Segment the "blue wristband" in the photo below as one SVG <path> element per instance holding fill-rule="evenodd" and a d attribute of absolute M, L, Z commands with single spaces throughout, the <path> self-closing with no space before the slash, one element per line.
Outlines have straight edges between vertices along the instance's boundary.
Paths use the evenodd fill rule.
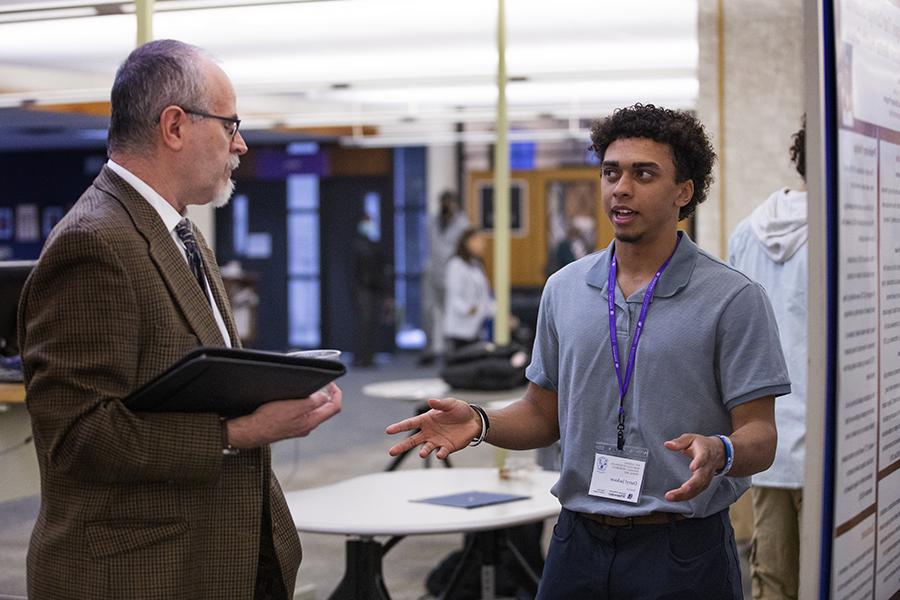
<path fill-rule="evenodd" d="M 732 442 L 726 435 L 716 434 L 716 437 L 720 439 L 724 445 L 725 455 L 725 464 L 722 469 L 714 473 L 715 476 L 723 476 L 727 474 L 732 467 L 734 459 L 734 448 Z"/>

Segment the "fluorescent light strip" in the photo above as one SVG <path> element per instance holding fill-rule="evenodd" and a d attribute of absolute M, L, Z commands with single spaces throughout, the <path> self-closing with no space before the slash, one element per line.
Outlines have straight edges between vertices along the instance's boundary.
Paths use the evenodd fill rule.
<path fill-rule="evenodd" d="M 300 4 L 329 1 L 336 1 L 334 0 L 168 0 L 156 1 L 155 10 L 161 12 L 187 10 L 194 10 L 249 6 L 288 4 Z"/>
<path fill-rule="evenodd" d="M 496 110 L 488 108 L 459 111 L 450 109 L 430 109 L 416 113 L 414 122 L 409 122 L 410 114 L 405 110 L 356 111 L 352 110 L 308 113 L 258 114 L 254 117 L 251 112 L 242 122 L 242 127 L 253 128 L 265 128 L 275 123 L 287 127 L 355 126 L 366 125 L 382 126 L 387 125 L 398 125 L 421 126 L 425 124 L 492 123 L 496 118 Z M 510 107 L 508 112 L 510 121 L 527 121 L 545 117 L 568 120 L 575 119 L 594 119 L 628 103 L 625 99 L 619 102 L 589 103 L 574 105 L 538 105 Z M 668 97 L 657 99 L 659 103 L 674 109 L 693 109 L 696 105 L 696 99 L 683 97 Z"/>
<path fill-rule="evenodd" d="M 118 4 L 122 4 L 122 0 L 96 0 L 89 2 L 82 0 L 53 0 L 49 1 L 22 2 L 16 3 L 4 3 L 0 4 L 0 14 L 18 12 L 36 12 L 49 9 L 76 8 L 92 8 L 99 5 Z"/>
<path fill-rule="evenodd" d="M 513 74 L 509 86 L 517 86 L 538 83 L 556 82 L 562 85 L 582 81 L 602 82 L 607 81 L 623 82 L 650 79 L 696 79 L 697 71 L 696 67 L 684 67 L 667 69 L 659 68 L 618 70 L 614 69 L 603 70 L 535 71 L 530 70 L 524 75 Z M 494 85 L 497 79 L 492 75 L 470 74 L 440 76 L 428 75 L 409 77 L 373 77 L 369 79 L 353 79 L 346 82 L 352 90 L 375 90 L 387 88 L 418 88 L 481 84 Z M 239 97 L 256 94 L 288 94 L 317 95 L 330 93 L 334 90 L 335 80 L 299 81 L 290 79 L 290 73 L 284 73 L 282 78 L 263 81 L 243 82 L 237 81 L 235 85 Z M 230 73 L 228 63 L 224 69 Z M 515 77 L 525 77 L 524 81 Z"/>
<path fill-rule="evenodd" d="M 20 108 L 32 105 L 45 105 L 90 102 L 100 102 L 109 101 L 109 89 L 88 89 L 86 90 L 55 90 L 0 94 L 0 108 Z"/>
<path fill-rule="evenodd" d="M 496 133 L 492 131 L 467 131 L 462 133 L 450 132 L 424 132 L 417 134 L 380 135 L 363 137 L 349 136 L 340 138 L 340 143 L 347 146 L 370 147 L 392 147 L 434 145 L 450 145 L 458 143 L 477 144 L 488 144 L 496 142 Z M 543 141 L 588 140 L 590 136 L 590 131 L 586 129 L 550 129 L 546 130 L 510 130 L 507 137 L 511 142 L 522 141 Z"/>
<path fill-rule="evenodd" d="M 76 18 L 93 17 L 98 15 L 97 11 L 92 7 L 76 7 L 72 8 L 64 8 L 25 12 L 0 13 L 0 24 L 7 23 L 16 23 L 43 20 L 50 20 Z"/>
<path fill-rule="evenodd" d="M 36 17 L 41 11 L 57 9 L 80 8 L 90 8 L 109 5 L 119 5 L 121 12 L 135 13 L 135 2 L 124 0 L 49 0 L 47 1 L 0 3 L 0 14 L 7 13 L 32 13 Z M 154 7 L 154 11 L 164 11 L 210 9 L 243 6 L 250 6 L 284 4 L 299 4 L 313 2 L 321 2 L 330 0 L 157 0 Z"/>

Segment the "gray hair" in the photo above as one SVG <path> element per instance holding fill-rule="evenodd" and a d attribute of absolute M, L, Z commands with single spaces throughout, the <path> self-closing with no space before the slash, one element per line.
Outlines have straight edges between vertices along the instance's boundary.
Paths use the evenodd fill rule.
<path fill-rule="evenodd" d="M 108 152 L 143 153 L 151 148 L 161 113 L 168 106 L 175 105 L 201 111 L 209 111 L 206 77 L 202 69 L 204 61 L 211 61 L 212 57 L 198 47 L 175 40 L 156 40 L 143 45 L 133 50 L 117 71 L 111 93 L 111 118 L 108 136 Z"/>

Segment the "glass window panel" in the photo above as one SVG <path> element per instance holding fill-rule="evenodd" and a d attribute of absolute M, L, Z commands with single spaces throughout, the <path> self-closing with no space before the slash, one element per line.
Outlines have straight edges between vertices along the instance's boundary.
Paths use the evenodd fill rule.
<path fill-rule="evenodd" d="M 287 205 L 289 211 L 300 210 L 317 210 L 319 206 L 319 179 L 317 175 L 303 174 L 298 175 L 290 175 L 287 179 Z"/>
<path fill-rule="evenodd" d="M 319 248 L 319 216 L 317 212 L 313 213 L 302 212 L 288 214 L 288 276 L 318 276 L 320 263 Z"/>
<path fill-rule="evenodd" d="M 320 284 L 318 279 L 312 278 L 290 280 L 288 286 L 288 311 L 289 343 L 292 347 L 313 348 L 321 345 L 320 326 Z"/>
<path fill-rule="evenodd" d="M 376 236 L 372 241 L 376 242 L 380 241 L 382 228 L 381 227 L 381 201 L 380 194 L 373 192 L 367 192 L 364 197 L 364 212 L 375 225 Z"/>
<path fill-rule="evenodd" d="M 245 194 L 241 194 L 234 197 L 231 202 L 233 215 L 233 253 L 238 256 L 243 256 L 246 250 L 248 234 L 249 234 L 248 198 Z"/>

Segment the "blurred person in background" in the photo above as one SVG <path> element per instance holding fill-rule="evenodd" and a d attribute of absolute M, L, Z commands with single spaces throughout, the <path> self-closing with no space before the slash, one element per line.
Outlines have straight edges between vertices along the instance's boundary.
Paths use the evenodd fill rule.
<path fill-rule="evenodd" d="M 485 235 L 477 228 L 467 228 L 460 236 L 455 253 L 448 262 L 445 277 L 445 287 L 446 291 L 443 324 L 443 331 L 449 352 L 453 352 L 464 346 L 475 342 L 481 339 L 485 323 L 494 313 L 494 301 L 484 267 L 483 259 L 486 243 Z"/>
<path fill-rule="evenodd" d="M 778 440 L 774 463 L 768 470 L 753 476 L 751 488 L 754 526 L 750 557 L 753 597 L 757 599 L 796 599 L 798 595 L 800 530 L 804 473 L 807 364 L 807 307 L 808 258 L 807 195 L 805 180 L 805 116 L 803 126 L 793 136 L 790 157 L 803 182 L 798 189 L 779 189 L 738 225 L 729 242 L 729 262 L 765 288 L 773 307 L 792 384 L 792 392 L 779 400 L 775 410 Z"/>
<path fill-rule="evenodd" d="M 384 255 L 377 241 L 380 237 L 377 225 L 368 215 L 364 215 L 358 223 L 356 235 L 351 245 L 352 263 L 353 301 L 356 308 L 357 330 L 357 346 L 353 363 L 355 367 L 374 367 L 374 355 L 376 350 L 378 330 L 386 307 L 385 304 L 389 289 L 389 279 Z"/>
<path fill-rule="evenodd" d="M 587 255 L 588 251 L 587 245 L 582 237 L 579 229 L 573 225 L 567 228 L 566 236 L 558 245 L 556 251 L 556 258 L 555 271 Z"/>
<path fill-rule="evenodd" d="M 423 365 L 431 364 L 444 350 L 444 336 L 443 327 L 446 289 L 445 284 L 447 263 L 456 252 L 459 239 L 463 232 L 469 225 L 468 218 L 462 208 L 458 194 L 449 190 L 441 192 L 439 212 L 428 224 L 429 253 L 426 265 L 423 290 L 423 325 L 427 338 L 425 347 L 419 361 Z"/>

